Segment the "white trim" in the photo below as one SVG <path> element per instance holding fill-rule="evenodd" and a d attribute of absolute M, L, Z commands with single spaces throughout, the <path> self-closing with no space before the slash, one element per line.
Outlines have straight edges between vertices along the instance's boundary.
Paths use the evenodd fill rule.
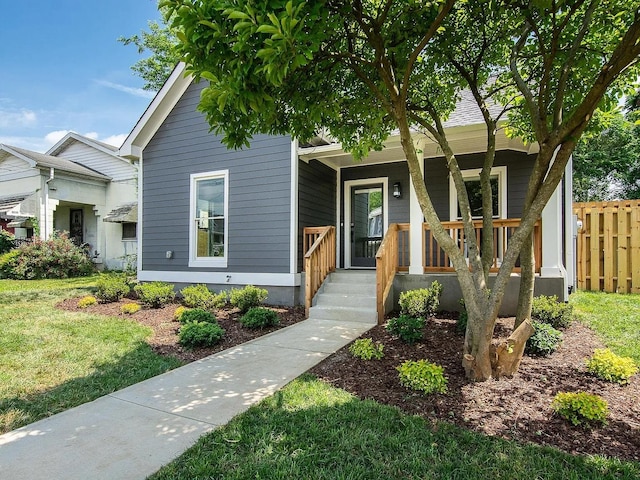
<path fill-rule="evenodd" d="M 409 252 L 410 256 L 409 271 L 410 274 L 423 274 L 423 257 L 425 248 L 423 242 L 423 229 L 424 217 L 411 176 L 409 176 L 410 213 Z M 416 152 L 418 157 L 422 180 L 424 183 L 424 169 L 425 165 L 424 152 L 425 140 L 419 140 L 416 143 Z"/>
<path fill-rule="evenodd" d="M 112 150 L 91 139 L 72 131 L 68 133 L 48 150 L 44 154 L 57 157 L 59 153 L 58 150 L 60 149 L 71 139 L 109 155 L 125 163 L 130 164 L 128 160 L 118 156 L 118 148 Z"/>
<path fill-rule="evenodd" d="M 138 161 L 138 206 L 139 216 L 137 225 L 137 229 L 138 240 L 137 249 L 136 267 L 138 272 L 142 272 L 142 266 L 143 248 L 142 250 L 143 242 L 143 220 L 144 222 L 143 209 L 143 156 L 141 155 Z"/>
<path fill-rule="evenodd" d="M 507 166 L 492 167 L 490 175 L 493 177 L 498 176 L 498 205 L 499 207 L 498 218 L 507 219 Z M 458 202 L 457 191 L 451 174 L 449 174 L 449 193 L 450 221 L 456 221 L 459 219 L 457 215 L 458 211 Z M 465 180 L 470 179 L 480 179 L 481 169 L 468 169 L 461 171 L 462 175 Z"/>
<path fill-rule="evenodd" d="M 298 151 L 298 140 L 293 138 L 291 142 L 291 166 L 290 170 L 291 174 L 291 186 L 290 207 L 291 211 L 290 222 L 290 273 L 297 273 L 298 267 L 298 183 L 299 173 L 297 149 Z"/>
<path fill-rule="evenodd" d="M 344 227 L 344 261 L 346 269 L 352 268 L 351 261 L 351 230 L 350 226 L 351 222 L 351 188 L 356 187 L 361 185 L 378 184 L 382 183 L 383 195 L 383 208 L 384 226 L 383 237 L 388 228 L 388 204 L 389 200 L 388 189 L 388 177 L 377 177 L 371 178 L 346 181 L 344 183 Z"/>
<path fill-rule="evenodd" d="M 190 194 L 189 227 L 189 267 L 205 267 L 226 268 L 229 255 L 228 230 L 229 218 L 228 214 L 229 198 L 229 170 L 218 170 L 209 172 L 195 173 L 190 175 Z M 197 237 L 195 234 L 195 220 L 197 217 L 195 197 L 196 187 L 197 181 L 213 178 L 224 178 L 224 256 L 207 258 L 197 257 Z"/>
<path fill-rule="evenodd" d="M 193 271 L 170 271 L 138 270 L 138 281 L 159 281 L 194 284 L 198 283 L 239 285 L 272 286 L 289 286 L 293 287 L 301 285 L 301 274 L 281 273 L 261 273 L 227 272 Z"/>
<path fill-rule="evenodd" d="M 336 172 L 336 226 L 337 224 L 336 233 L 336 264 L 339 269 L 342 249 L 342 245 L 341 241 L 342 237 L 342 231 L 344 227 L 344 221 L 340 221 L 342 217 L 341 210 L 342 193 L 341 184 L 341 169 L 337 169 Z"/>

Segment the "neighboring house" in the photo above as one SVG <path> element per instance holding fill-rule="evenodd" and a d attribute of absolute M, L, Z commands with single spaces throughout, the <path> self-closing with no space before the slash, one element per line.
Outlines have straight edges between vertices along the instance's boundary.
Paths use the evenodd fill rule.
<path fill-rule="evenodd" d="M 117 156 L 117 148 L 70 132 L 45 154 L 6 145 L 0 145 L 0 211 L 1 227 L 10 230 L 19 238 L 27 238 L 39 233 L 41 238 L 48 238 L 53 231 L 67 231 L 77 245 L 87 244 L 96 264 L 110 268 L 122 268 L 134 260 L 137 252 L 136 224 L 137 220 L 137 167 L 129 161 Z"/>
<path fill-rule="evenodd" d="M 398 274 L 394 283 L 395 299 L 401 290 L 425 285 L 437 277 L 445 286 L 444 308 L 457 309 L 460 292 L 446 256 L 430 247 L 430 234 L 415 196 L 399 139 L 391 136 L 382 150 L 357 163 L 337 144 L 318 138 L 306 146 L 287 136 L 255 136 L 248 150 L 228 150 L 210 130 L 204 116 L 196 110 L 204 83 L 197 84 L 184 75 L 184 65 L 178 66 L 120 148 L 120 155 L 140 162 L 140 206 L 138 274 L 142 281 L 161 280 L 177 284 L 206 283 L 215 290 L 253 283 L 268 289 L 270 303 L 299 304 L 304 290 L 303 249 L 304 227 L 335 225 L 338 269 L 375 268 L 375 255 L 381 239 L 393 223 L 402 237 Z M 570 179 L 560 187 L 543 214 L 538 234 L 536 291 L 566 299 L 573 282 L 572 270 L 563 265 L 572 264 L 573 246 L 570 218 L 564 218 L 563 211 L 570 212 Z M 496 265 L 500 265 L 501 250 L 521 215 L 528 178 L 537 148 L 507 137 L 502 132 L 498 135 L 496 160 L 492 176 L 495 199 L 497 244 Z M 484 123 L 466 99 L 448 121 L 449 138 L 468 183 L 471 198 L 478 181 L 486 141 Z M 422 136 L 416 136 L 430 194 L 439 216 L 450 223 L 451 233 L 465 246 L 457 226 L 458 214 L 456 194 L 437 145 Z M 513 275 L 502 313 L 512 313 L 517 296 L 518 274 Z"/>

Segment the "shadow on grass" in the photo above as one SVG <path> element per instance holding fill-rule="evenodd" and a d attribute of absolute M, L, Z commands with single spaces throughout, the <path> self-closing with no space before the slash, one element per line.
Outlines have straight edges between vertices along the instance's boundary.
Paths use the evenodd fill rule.
<path fill-rule="evenodd" d="M 181 457 L 152 476 L 154 480 L 171 479 L 216 478 L 223 479 L 269 478 L 359 479 L 640 479 L 640 464 L 601 457 L 573 456 L 554 449 L 488 437 L 444 423 L 431 424 L 419 417 L 403 414 L 397 409 L 368 400 L 362 401 L 306 374 L 272 396 L 233 420 L 226 426 L 204 437 Z"/>
<path fill-rule="evenodd" d="M 0 433 L 5 433 L 25 425 L 90 401 L 128 386 L 165 372 L 181 365 L 180 361 L 171 357 L 163 357 L 154 353 L 149 345 L 140 341 L 134 348 L 115 361 L 94 365 L 92 374 L 70 380 L 48 390 L 24 396 L 0 399 Z"/>

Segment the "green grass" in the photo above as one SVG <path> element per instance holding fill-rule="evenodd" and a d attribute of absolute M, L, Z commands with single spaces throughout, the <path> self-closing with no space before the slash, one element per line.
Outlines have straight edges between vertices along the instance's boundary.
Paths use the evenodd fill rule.
<path fill-rule="evenodd" d="M 636 363 L 640 365 L 640 295 L 579 291 L 571 295 L 570 301 L 573 305 L 580 321 L 594 330 L 602 339 L 606 345 L 616 354 L 633 358 Z"/>
<path fill-rule="evenodd" d="M 132 320 L 63 311 L 55 308 L 55 304 L 65 298 L 89 294 L 97 276 L 83 279 L 27 281 L 0 280 L 0 317 L 2 324 L 0 339 L 0 433 L 12 430 L 26 424 L 89 401 L 124 387 L 164 372 L 179 365 L 176 359 L 159 357 L 144 341 L 153 332 L 147 327 L 141 326 Z"/>
<path fill-rule="evenodd" d="M 205 436 L 174 462 L 166 466 L 150 478 L 154 480 L 207 479 L 295 479 L 507 479 L 511 480 L 550 479 L 640 479 L 640 464 L 601 457 L 573 456 L 551 448 L 523 444 L 473 433 L 446 423 L 431 424 L 419 417 L 404 414 L 397 409 L 368 400 L 360 400 L 343 391 L 332 387 L 308 375 L 304 375 L 274 395 L 235 418 L 227 425 Z"/>

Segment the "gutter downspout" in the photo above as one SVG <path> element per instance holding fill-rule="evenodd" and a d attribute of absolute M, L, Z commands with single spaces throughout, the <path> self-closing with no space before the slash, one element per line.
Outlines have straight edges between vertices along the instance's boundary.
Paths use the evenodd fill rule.
<path fill-rule="evenodd" d="M 55 177 L 55 171 L 54 167 L 50 167 L 49 179 L 45 180 L 44 211 L 44 219 L 42 233 L 44 235 L 43 239 L 45 240 L 49 237 L 50 233 L 48 230 L 48 216 L 49 194 L 49 184 Z"/>

